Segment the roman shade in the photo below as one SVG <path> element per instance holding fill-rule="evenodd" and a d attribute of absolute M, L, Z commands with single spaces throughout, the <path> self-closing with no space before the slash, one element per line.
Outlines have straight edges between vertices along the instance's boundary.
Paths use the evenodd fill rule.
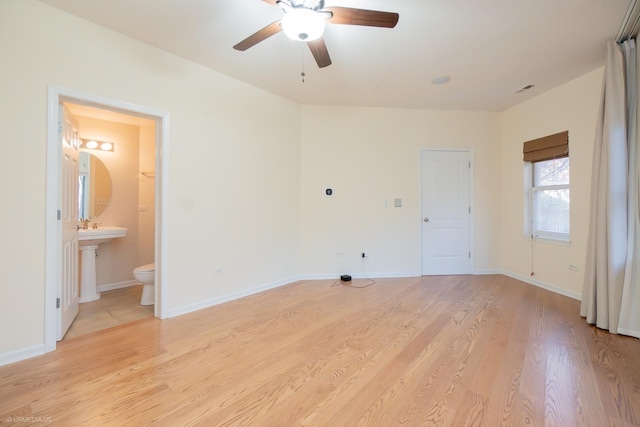
<path fill-rule="evenodd" d="M 524 161 L 532 162 L 536 162 L 565 157 L 569 157 L 568 135 L 568 131 L 564 131 L 559 133 L 532 140 L 524 142 L 523 147 Z"/>

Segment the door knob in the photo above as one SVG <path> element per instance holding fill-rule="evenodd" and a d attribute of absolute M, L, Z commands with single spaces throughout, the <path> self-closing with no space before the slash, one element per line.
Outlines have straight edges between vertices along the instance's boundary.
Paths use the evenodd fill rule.
<path fill-rule="evenodd" d="M 429 222 L 429 218 L 427 217 L 425 217 L 424 220 L 424 222 Z"/>

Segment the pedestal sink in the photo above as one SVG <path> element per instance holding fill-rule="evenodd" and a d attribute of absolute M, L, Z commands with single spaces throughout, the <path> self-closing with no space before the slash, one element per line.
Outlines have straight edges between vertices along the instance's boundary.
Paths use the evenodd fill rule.
<path fill-rule="evenodd" d="M 96 277 L 96 261 L 95 263 L 96 251 L 100 244 L 108 242 L 115 238 L 126 237 L 128 229 L 127 228 L 112 226 L 78 230 L 78 242 L 81 253 L 81 261 L 82 263 L 80 275 L 80 295 L 79 302 L 82 303 L 96 300 L 100 298 L 100 294 L 97 292 Z"/>

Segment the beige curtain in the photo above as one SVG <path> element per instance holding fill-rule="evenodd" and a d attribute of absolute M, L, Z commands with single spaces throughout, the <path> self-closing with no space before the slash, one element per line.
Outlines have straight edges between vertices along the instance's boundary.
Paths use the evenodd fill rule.
<path fill-rule="evenodd" d="M 638 125 L 640 121 L 638 117 L 638 84 L 639 80 L 638 71 L 638 59 L 637 50 L 634 40 L 628 40 L 621 45 L 624 54 L 626 69 L 628 133 L 627 137 L 628 171 L 627 226 L 627 255 L 619 323 L 617 332 L 622 334 L 640 337 L 640 207 L 639 203 L 640 195 L 640 156 L 638 144 Z"/>
<path fill-rule="evenodd" d="M 598 119 L 595 141 L 593 162 L 590 219 L 585 276 L 581 306 L 581 314 L 589 323 L 617 334 L 619 323 L 626 264 L 627 246 L 627 134 L 626 111 L 625 66 L 622 52 L 616 42 L 608 42 L 601 108 Z"/>
<path fill-rule="evenodd" d="M 619 44 L 612 42 L 608 44 L 602 100 L 595 141 L 592 178 L 591 211 L 586 270 L 580 314 L 590 323 L 614 333 L 619 333 L 640 337 L 640 208 L 639 204 L 640 178 L 640 157 L 638 147 L 638 57 L 634 39 Z"/>

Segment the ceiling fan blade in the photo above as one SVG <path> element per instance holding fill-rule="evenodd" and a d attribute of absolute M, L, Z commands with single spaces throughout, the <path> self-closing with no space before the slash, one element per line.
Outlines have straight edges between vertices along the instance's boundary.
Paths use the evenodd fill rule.
<path fill-rule="evenodd" d="M 322 37 L 315 40 L 307 42 L 312 54 L 316 61 L 319 68 L 323 68 L 328 66 L 332 63 L 325 43 Z"/>
<path fill-rule="evenodd" d="M 259 30 L 245 39 L 233 46 L 233 48 L 240 51 L 244 51 L 252 47 L 260 42 L 281 31 L 282 31 L 280 21 L 276 21 Z"/>
<path fill-rule="evenodd" d="M 322 10 L 333 12 L 333 17 L 328 20 L 329 23 L 336 24 L 357 25 L 389 28 L 393 28 L 397 24 L 399 17 L 399 13 L 376 11 L 342 7 L 328 7 Z"/>

